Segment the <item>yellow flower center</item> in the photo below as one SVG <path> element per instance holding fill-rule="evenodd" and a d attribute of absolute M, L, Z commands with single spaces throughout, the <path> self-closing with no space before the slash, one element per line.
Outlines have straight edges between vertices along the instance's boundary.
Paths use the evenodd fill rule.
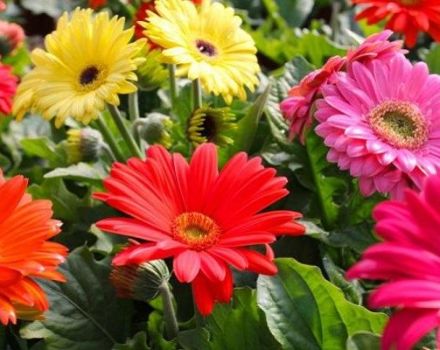
<path fill-rule="evenodd" d="M 215 46 L 209 42 L 204 40 L 198 39 L 200 40 L 196 40 L 195 44 L 198 51 L 202 54 L 209 57 L 213 57 L 217 55 L 217 50 Z"/>
<path fill-rule="evenodd" d="M 416 149 L 422 146 L 426 141 L 428 137 L 428 124 L 425 118 L 416 105 L 408 102 L 398 101 L 386 101 L 373 109 L 369 115 L 369 120 L 370 124 L 377 135 L 392 145 L 398 148 Z"/>
<path fill-rule="evenodd" d="M 196 251 L 204 250 L 216 244 L 220 238 L 221 228 L 209 217 L 203 214 L 196 212 L 188 212 L 179 215 L 174 221 L 172 225 L 172 232 L 173 238 L 186 244 Z"/>
<path fill-rule="evenodd" d="M 94 90 L 100 86 L 103 82 L 106 70 L 102 66 L 98 65 L 89 65 L 82 70 L 79 75 L 78 80 L 79 90 L 87 92 Z"/>

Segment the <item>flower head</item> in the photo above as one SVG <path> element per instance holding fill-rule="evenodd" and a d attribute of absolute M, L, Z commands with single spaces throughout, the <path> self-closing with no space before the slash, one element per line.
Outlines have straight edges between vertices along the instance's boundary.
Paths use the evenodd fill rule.
<path fill-rule="evenodd" d="M 147 19 L 148 23 L 142 24 L 146 28 L 145 35 L 162 48 L 162 58 L 164 62 L 179 65 L 178 74 L 186 76 L 191 80 L 200 79 L 203 89 L 216 95 L 221 95 L 228 104 L 236 96 L 243 100 L 247 99 L 245 87 L 253 91 L 258 82 L 257 74 L 260 70 L 256 56 L 256 48 L 251 36 L 241 29 L 241 19 L 235 15 L 233 9 L 225 7 L 221 3 L 209 0 L 203 1 L 200 6 L 196 6 L 193 2 L 185 0 L 156 0 L 156 14 L 150 11 Z"/>
<path fill-rule="evenodd" d="M 373 216 L 377 222 L 375 230 L 384 241 L 369 248 L 364 252 L 362 259 L 347 272 L 348 278 L 361 278 L 387 281 L 370 296 L 369 301 L 370 306 L 374 308 L 395 307 L 397 310 L 390 320 L 385 330 L 382 341 L 384 350 L 392 349 L 409 350 L 426 334 L 435 328 L 439 329 L 440 323 L 439 315 L 440 309 L 440 249 L 438 243 L 438 226 L 440 222 L 440 175 L 436 175 L 426 178 L 421 194 L 407 189 L 403 201 L 392 200 L 381 203 L 374 209 Z M 437 339 L 437 347 L 440 347 L 440 341 Z"/>
<path fill-rule="evenodd" d="M 174 273 L 180 282 L 192 283 L 194 297 L 201 313 L 207 316 L 212 310 L 215 302 L 229 302 L 232 294 L 233 281 L 230 266 L 263 274 L 276 274 L 276 266 L 272 263 L 273 255 L 268 244 L 274 241 L 277 234 L 303 234 L 304 228 L 294 220 L 301 215 L 291 211 L 278 211 L 260 212 L 286 195 L 288 191 L 284 187 L 287 179 L 274 176 L 276 170 L 262 167 L 260 158 L 248 159 L 245 153 L 236 154 L 219 173 L 216 146 L 210 142 L 197 147 L 189 165 L 180 154 L 169 154 L 161 145 L 148 148 L 146 161 L 135 158 L 130 159 L 127 164 L 116 163 L 104 183 L 107 192 L 94 195 L 127 216 L 103 219 L 96 224 L 101 230 L 139 239 L 146 242 L 130 246 L 115 257 L 113 264 L 118 265 L 140 264 L 147 261 L 173 257 Z M 266 246 L 266 255 L 251 249 L 254 245 Z"/>
<path fill-rule="evenodd" d="M 289 96 L 281 103 L 280 107 L 285 117 L 290 123 L 290 137 L 300 136 L 301 142 L 304 142 L 305 132 L 312 123 L 312 107 L 315 100 L 320 91 L 321 87 L 328 82 L 332 78 L 333 74 L 341 70 L 345 64 L 345 59 L 338 56 L 336 56 L 329 59 L 323 67 L 310 73 L 303 78 L 299 84 L 291 88 L 289 92 Z"/>
<path fill-rule="evenodd" d="M 89 0 L 89 7 L 96 9 L 105 6 L 107 4 L 107 0 Z"/>
<path fill-rule="evenodd" d="M 106 11 L 93 16 L 92 9 L 76 9 L 70 17 L 66 12 L 59 21 L 56 31 L 45 38 L 46 51 L 39 49 L 32 51 L 32 60 L 35 66 L 33 70 L 25 76 L 18 88 L 17 95 L 14 104 L 14 112 L 20 120 L 29 109 L 39 113 L 47 119 L 57 118 L 54 124 L 58 127 L 62 125 L 67 117 L 71 116 L 86 124 L 97 117 L 104 108 L 106 103 L 114 105 L 120 104 L 118 94 L 126 94 L 136 91 L 137 87 L 132 83 L 137 79 L 134 71 L 145 60 L 138 55 L 144 45 L 144 40 L 130 43 L 134 29 L 124 30 L 124 19 L 116 17 L 110 18 Z"/>
<path fill-rule="evenodd" d="M 25 34 L 23 29 L 19 24 L 12 23 L 5 21 L 0 21 L 0 55 L 4 56 L 10 53 L 16 49 L 21 46 L 25 38 Z"/>
<path fill-rule="evenodd" d="M 337 164 L 343 170 L 349 170 L 351 175 L 359 178 L 360 188 L 364 195 L 370 195 L 374 192 L 390 193 L 394 197 L 401 197 L 405 187 L 419 188 L 427 174 L 435 174 L 440 166 L 440 76 L 430 75 L 425 63 L 411 64 L 403 55 L 397 55 L 389 61 L 374 60 L 368 66 L 355 61 L 349 73 L 340 73 L 337 83 L 323 87 L 323 99 L 317 102 L 317 111 L 315 115 L 319 122 L 315 132 L 324 138 L 325 143 L 330 149 L 326 159 Z"/>
<path fill-rule="evenodd" d="M 374 24 L 386 20 L 387 24 L 386 27 L 398 33 L 404 34 L 405 38 L 405 42 L 407 46 L 412 47 L 416 44 L 419 32 L 425 32 L 432 36 L 436 41 L 440 41 L 440 8 L 438 0 L 352 0 L 353 4 L 358 4 L 367 6 L 355 17 L 359 20 L 366 19 L 369 24 Z"/>
<path fill-rule="evenodd" d="M 22 318 L 37 317 L 49 307 L 44 291 L 32 278 L 39 278 L 58 281 L 64 281 L 63 276 L 56 271 L 59 264 L 63 262 L 68 251 L 65 247 L 57 243 L 47 241 L 60 232 L 61 222 L 52 219 L 52 205 L 50 201 L 44 200 L 32 200 L 31 196 L 25 193 L 27 185 L 27 180 L 21 176 L 16 176 L 9 180 L 5 180 L 0 170 L 0 290 L 0 322 L 5 325 L 10 322 L 16 324 L 17 317 Z"/>
<path fill-rule="evenodd" d="M 391 30 L 386 30 L 382 32 L 374 34 L 365 39 L 365 41 L 358 47 L 348 51 L 346 58 L 349 65 L 355 62 L 367 63 L 368 62 L 375 59 L 388 60 L 398 53 L 404 54 L 408 51 L 402 49 L 403 43 L 401 40 L 391 41 L 389 40 L 393 33 Z"/>
<path fill-rule="evenodd" d="M 7 115 L 11 114 L 12 109 L 13 99 L 16 93 L 17 87 L 17 80 L 18 80 L 16 76 L 12 74 L 12 67 L 5 65 L 0 65 L 0 113 Z"/>
<path fill-rule="evenodd" d="M 216 108 L 204 107 L 195 110 L 189 118 L 187 131 L 188 137 L 192 144 L 195 146 L 199 145 L 205 142 L 211 142 L 222 147 L 232 143 L 233 141 L 227 134 L 227 132 L 235 129 L 236 127 L 234 114 L 231 113 L 229 108 Z"/>

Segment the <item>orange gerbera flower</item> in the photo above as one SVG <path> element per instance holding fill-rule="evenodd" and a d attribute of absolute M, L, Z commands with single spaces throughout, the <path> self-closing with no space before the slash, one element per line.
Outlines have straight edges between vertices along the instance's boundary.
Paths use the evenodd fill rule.
<path fill-rule="evenodd" d="M 367 19 L 368 24 L 374 24 L 384 20 L 388 21 L 386 27 L 396 32 L 404 34 L 405 38 L 405 42 L 408 47 L 413 47 L 417 41 L 417 37 L 420 32 L 427 32 L 435 41 L 440 41 L 440 0 L 352 0 L 353 4 L 361 4 L 367 7 L 356 16 L 357 20 Z"/>
<path fill-rule="evenodd" d="M 52 219 L 52 203 L 47 200 L 32 200 L 31 196 L 25 192 L 27 187 L 27 180 L 22 176 L 16 176 L 6 182 L 0 170 L 0 322 L 5 325 L 12 321 L 15 325 L 17 318 L 35 319 L 44 311 L 48 309 L 48 303 L 44 291 L 32 278 L 33 277 L 58 281 L 64 281 L 64 277 L 56 270 L 59 264 L 63 262 L 68 249 L 57 243 L 46 241 L 60 232 L 61 222 Z"/>
<path fill-rule="evenodd" d="M 105 6 L 107 4 L 107 0 L 89 0 L 89 7 L 96 9 L 100 7 Z"/>

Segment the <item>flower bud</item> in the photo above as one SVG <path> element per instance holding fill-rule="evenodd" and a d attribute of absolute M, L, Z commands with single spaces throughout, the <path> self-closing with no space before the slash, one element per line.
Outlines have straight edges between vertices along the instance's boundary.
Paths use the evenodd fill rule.
<path fill-rule="evenodd" d="M 74 164 L 83 161 L 88 162 L 97 160 L 101 153 L 103 148 L 103 142 L 102 135 L 98 131 L 91 128 L 85 128 L 83 129 L 71 129 L 66 133 L 68 134 L 66 151 L 68 155 L 68 162 Z"/>
<path fill-rule="evenodd" d="M 122 298 L 127 298 L 145 302 L 154 298 L 158 295 L 159 289 L 164 283 L 168 283 L 170 276 L 167 266 L 163 260 L 156 260 L 138 265 L 132 265 L 118 266 L 114 267 L 110 275 L 110 279 L 116 290 L 118 296 Z"/>

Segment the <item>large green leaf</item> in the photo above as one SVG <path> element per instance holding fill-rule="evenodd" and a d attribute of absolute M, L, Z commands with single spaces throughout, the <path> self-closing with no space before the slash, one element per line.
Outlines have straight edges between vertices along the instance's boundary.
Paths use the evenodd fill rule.
<path fill-rule="evenodd" d="M 380 336 L 371 333 L 365 332 L 361 332 L 353 335 L 347 341 L 347 345 L 346 350 L 380 350 Z"/>
<path fill-rule="evenodd" d="M 57 168 L 43 176 L 48 179 L 53 178 L 60 178 L 71 179 L 88 183 L 93 184 L 99 184 L 107 175 L 106 171 L 102 167 L 97 164 L 93 166 L 86 163 L 80 163 L 64 168 Z"/>
<path fill-rule="evenodd" d="M 29 339 L 44 338 L 45 350 L 111 350 L 116 343 L 122 343 L 127 339 L 130 324 L 131 312 L 131 304 L 127 301 L 116 298 L 115 292 L 108 279 L 110 268 L 110 262 L 108 258 L 99 261 L 95 260 L 91 252 L 85 247 L 73 251 L 61 269 L 67 280 L 64 284 L 42 281 L 41 284 L 48 296 L 51 307 L 49 311 L 45 313 L 45 321 L 35 321 L 22 328 L 21 333 L 22 337 Z"/>
<path fill-rule="evenodd" d="M 433 73 L 440 74 L 440 45 L 436 44 L 432 44 L 431 48 L 423 54 L 425 60 L 429 67 L 431 73 Z"/>
<path fill-rule="evenodd" d="M 235 290 L 234 300 L 231 305 L 217 305 L 213 313 L 205 321 L 205 329 L 199 329 L 181 333 L 178 339 L 180 344 L 187 350 L 236 350 L 241 349 L 264 350 L 274 350 L 281 349 L 280 345 L 272 336 L 267 327 L 264 314 L 257 306 L 254 291 L 247 288 Z M 209 335 L 209 343 L 207 340 L 207 331 Z"/>
<path fill-rule="evenodd" d="M 273 277 L 260 276 L 257 285 L 257 296 L 258 304 L 265 312 L 269 328 L 274 336 L 282 345 L 284 349 L 299 350 L 318 350 L 322 349 L 331 350 L 345 349 L 347 338 L 360 331 L 380 333 L 387 318 L 384 314 L 371 312 L 363 307 L 351 303 L 346 300 L 340 290 L 324 278 L 319 268 L 302 264 L 290 258 L 277 259 L 279 274 Z"/>

